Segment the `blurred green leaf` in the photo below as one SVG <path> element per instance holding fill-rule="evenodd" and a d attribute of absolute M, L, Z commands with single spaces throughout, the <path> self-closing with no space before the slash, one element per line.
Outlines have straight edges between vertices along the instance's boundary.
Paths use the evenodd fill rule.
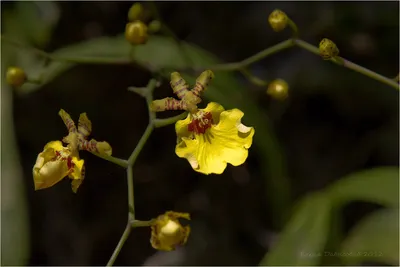
<path fill-rule="evenodd" d="M 324 253 L 324 248 L 328 237 L 331 209 L 330 201 L 326 194 L 320 193 L 314 193 L 307 196 L 299 203 L 298 207 L 290 221 L 281 234 L 277 243 L 266 255 L 260 263 L 261 266 L 271 265 L 298 266 L 306 265 L 309 266 L 314 266 L 319 264 Z"/>
<path fill-rule="evenodd" d="M 273 213 L 281 225 L 285 220 L 285 214 L 289 209 L 289 183 L 286 175 L 280 148 L 271 128 L 269 119 L 246 89 L 238 84 L 231 72 L 218 72 L 205 94 L 206 98 L 220 103 L 228 109 L 233 108 L 240 108 L 245 114 L 244 123 L 255 127 L 256 131 L 255 138 L 255 145 L 260 149 L 260 153 L 263 160 L 261 164 L 263 173 L 266 178 L 269 201 L 275 209 Z M 164 68 L 171 70 L 185 69 L 188 65 L 185 59 L 189 56 L 195 68 L 202 68 L 219 63 L 218 59 L 206 51 L 191 44 L 183 43 L 184 49 L 178 46 L 173 39 L 159 36 L 152 36 L 148 43 L 134 48 L 134 62 L 146 68 L 158 70 Z M 130 61 L 131 47 L 122 35 L 114 38 L 108 37 L 100 38 L 69 46 L 56 51 L 51 55 L 64 58 L 75 59 L 80 58 L 81 62 L 87 62 L 94 58 L 98 61 L 106 61 L 125 62 Z M 75 65 L 70 63 L 52 62 L 46 69 L 42 70 L 45 84 Z M 197 77 L 187 74 L 183 77 L 193 86 Z M 28 85 L 23 88 L 28 92 L 38 89 L 38 85 Z M 169 73 L 163 73 L 164 77 L 169 80 Z M 186 57 L 181 52 L 186 51 Z"/>
<path fill-rule="evenodd" d="M 3 71 L 1 87 L 2 92 L 1 97 L 1 125 L 2 129 L 1 142 L 2 146 L 1 169 L 1 241 L 1 266 L 22 266 L 27 264 L 29 259 L 29 219 L 26 204 L 26 199 L 25 186 L 21 169 L 17 147 L 15 138 L 13 116 L 13 89 L 8 86 L 5 82 Z M 32 42 L 38 45 L 43 45 L 48 42 L 53 28 L 58 19 L 56 12 L 56 4 L 51 2 L 16 2 L 15 7 L 11 10 L 4 10 L 3 25 L 3 32 L 5 36 L 22 44 L 31 44 Z M 17 50 L 8 44 L 2 43 L 2 51 L 1 64 L 2 70 L 6 70 L 10 65 L 19 66 L 23 68 L 27 66 L 32 69 L 40 69 L 41 60 L 34 54 L 28 51 Z M 49 12 L 53 12 L 51 17 L 49 17 Z"/>
<path fill-rule="evenodd" d="M 399 169 L 396 167 L 381 167 L 362 171 L 351 174 L 341 179 L 330 187 L 329 187 L 327 191 L 336 205 L 341 205 L 351 201 L 365 201 L 380 204 L 389 207 L 399 207 Z"/>
<path fill-rule="evenodd" d="M 32 1 L 17 1 L 15 7 L 13 14 L 19 29 L 19 32 L 15 34 L 28 40 L 32 43 L 42 46 L 46 44 L 50 41 L 51 34 L 59 19 L 59 10 L 56 2 L 48 1 L 44 2 Z"/>
<path fill-rule="evenodd" d="M 1 197 L 1 266 L 22 266 L 28 264 L 29 254 L 29 219 L 26 204 L 26 196 L 23 175 L 19 160 L 18 149 L 16 145 L 15 135 L 14 131 L 12 99 L 12 89 L 5 84 L 5 79 L 2 79 L 1 108 L 1 126 L 2 130 L 1 139 Z M 6 69 L 9 65 L 12 52 L 2 46 L 2 69 Z"/>
<path fill-rule="evenodd" d="M 384 209 L 373 213 L 356 225 L 342 245 L 342 249 L 343 255 L 352 254 L 349 256 L 343 256 L 342 260 L 349 265 L 356 265 L 368 262 L 386 264 L 395 266 L 399 266 L 399 209 Z"/>

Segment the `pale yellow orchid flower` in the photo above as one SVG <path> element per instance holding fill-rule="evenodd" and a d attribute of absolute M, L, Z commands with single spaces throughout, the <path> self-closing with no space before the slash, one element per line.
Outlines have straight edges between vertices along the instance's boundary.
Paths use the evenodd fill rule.
<path fill-rule="evenodd" d="M 190 226 L 182 226 L 179 221 L 179 217 L 190 221 L 190 215 L 187 213 L 180 213 L 172 211 L 169 211 L 164 214 L 157 217 L 154 223 L 151 227 L 151 238 L 150 240 L 152 247 L 158 250 L 169 251 L 175 250 L 179 246 L 186 244 L 188 237 L 190 233 Z"/>
<path fill-rule="evenodd" d="M 35 164 L 33 168 L 33 175 L 35 190 L 43 189 L 51 187 L 67 176 L 72 180 L 72 189 L 75 194 L 84 178 L 84 160 L 79 159 L 79 155 L 68 148 L 63 146 L 61 141 L 50 141 L 44 148 L 43 152 L 39 153 Z"/>

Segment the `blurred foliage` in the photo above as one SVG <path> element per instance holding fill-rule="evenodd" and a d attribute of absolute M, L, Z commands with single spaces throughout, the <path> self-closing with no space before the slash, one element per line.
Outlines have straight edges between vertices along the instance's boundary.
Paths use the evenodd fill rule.
<path fill-rule="evenodd" d="M 28 237 L 24 198 L 29 200 L 31 241 L 30 265 L 103 265 L 111 254 L 126 219 L 125 182 L 117 168 L 93 157 L 86 157 L 88 176 L 79 195 L 72 196 L 67 185 L 60 185 L 45 192 L 33 192 L 31 169 L 36 156 L 46 142 L 63 136 L 64 127 L 57 117 L 57 110 L 64 107 L 74 115 L 86 111 L 92 119 L 97 134 L 108 137 L 116 155 L 128 155 L 136 144 L 147 122 L 145 102 L 139 97 L 128 95 L 125 87 L 145 85 L 152 72 L 161 71 L 164 85 L 156 92 L 157 98 L 172 94 L 168 85 L 169 71 L 193 66 L 202 69 L 223 61 L 233 62 L 241 60 L 283 39 L 284 33 L 274 33 L 268 28 L 267 15 L 276 8 L 283 9 L 297 24 L 303 37 L 317 43 L 324 37 L 334 40 L 344 57 L 393 78 L 398 72 L 398 3 L 346 3 L 318 2 L 311 4 L 282 2 L 222 3 L 156 2 L 162 19 L 183 42 L 179 45 L 174 39 L 161 35 L 151 35 L 148 44 L 133 49 L 134 64 L 130 64 L 131 47 L 120 34 L 124 29 L 130 2 L 2 2 L 2 34 L 15 41 L 49 51 L 50 58 L 65 58 L 61 61 L 48 60 L 34 52 L 2 43 L 2 70 L 11 65 L 21 66 L 32 77 L 43 78 L 43 85 L 28 84 L 14 93 L 2 83 L 2 264 L 26 264 Z M 277 104 L 265 94 L 265 88 L 253 86 L 234 73 L 216 72 L 216 77 L 206 92 L 207 99 L 221 103 L 227 109 L 237 107 L 244 111 L 246 124 L 256 127 L 255 142 L 246 165 L 229 169 L 221 176 L 203 176 L 194 173 L 183 160 L 176 159 L 173 154 L 175 138 L 172 127 L 157 130 L 146 146 L 134 170 L 137 212 L 139 217 L 151 218 L 167 209 L 180 209 L 192 213 L 192 235 L 184 249 L 166 254 L 155 254 L 148 243 L 149 233 L 136 228 L 117 260 L 116 265 L 250 265 L 272 265 L 323 265 L 328 251 L 361 253 L 356 257 L 338 256 L 340 264 L 381 263 L 399 265 L 398 240 L 399 175 L 398 170 L 398 92 L 361 75 L 323 61 L 311 54 L 293 49 L 254 64 L 250 71 L 267 80 L 283 78 L 290 86 L 289 98 L 282 104 Z M 186 72 L 182 75 L 192 85 L 197 74 Z M 354 201 L 361 201 L 348 216 L 344 211 Z M 78 58 L 87 58 L 87 64 L 78 66 L 72 62 Z M 295 206 L 289 221 L 285 221 L 291 205 Z M 365 203 L 374 203 L 385 209 L 372 208 Z M 341 231 L 336 237 L 332 229 Z"/>
<path fill-rule="evenodd" d="M 289 266 L 318 265 L 323 257 L 330 257 L 338 253 L 341 260 L 352 265 L 363 263 L 364 261 L 373 259 L 373 262 L 396 265 L 399 261 L 398 238 L 399 176 L 399 168 L 378 168 L 353 174 L 340 180 L 331 186 L 324 192 L 308 195 L 302 202 L 282 234 L 278 243 L 259 265 L 282 265 Z M 337 204 L 344 205 L 356 200 L 369 201 L 389 207 L 394 207 L 390 210 L 376 213 L 362 220 L 356 228 L 344 242 L 343 248 L 338 247 L 333 251 L 325 250 L 329 230 L 329 223 L 336 223 L 330 219 L 331 213 L 339 210 L 333 209 Z"/>
<path fill-rule="evenodd" d="M 318 255 L 324 247 L 329 232 L 330 210 L 330 200 L 325 194 L 311 194 L 305 198 L 302 202 L 298 204 L 298 208 L 281 235 L 277 244 L 265 257 L 259 265 L 300 266 L 304 266 L 318 265 L 321 258 Z"/>
<path fill-rule="evenodd" d="M 344 242 L 342 249 L 343 252 L 352 253 L 354 254 L 349 257 L 343 257 L 343 260 L 349 265 L 353 265 L 361 263 L 367 260 L 376 263 L 392 265 L 399 265 L 399 244 L 398 240 L 399 232 L 399 209 L 385 209 L 380 211 L 375 212 L 362 220 L 352 231 L 349 236 Z"/>
<path fill-rule="evenodd" d="M 2 167 L 1 172 L 1 221 L 2 228 L 1 243 L 1 265 L 7 266 L 14 265 L 26 265 L 29 261 L 29 224 L 25 188 L 20 163 L 14 129 L 13 112 L 13 98 L 12 89 L 6 83 L 4 71 L 2 75 L 1 104 L 1 123 L 2 131 L 1 136 L 2 150 L 1 163 Z M 53 27 L 58 20 L 57 8 L 56 4 L 49 2 L 38 3 L 22 2 L 17 2 L 14 9 L 4 11 L 3 15 L 4 27 L 1 32 L 8 35 L 15 40 L 26 44 L 43 46 L 49 41 Z M 21 54 L 13 48 L 2 46 L 1 66 L 2 70 L 6 70 L 9 66 L 23 64 L 26 62 L 30 62 L 38 67 L 38 63 L 35 59 L 33 53 Z M 43 16 L 38 12 L 41 11 L 49 15 L 48 12 L 52 13 L 50 17 Z"/>

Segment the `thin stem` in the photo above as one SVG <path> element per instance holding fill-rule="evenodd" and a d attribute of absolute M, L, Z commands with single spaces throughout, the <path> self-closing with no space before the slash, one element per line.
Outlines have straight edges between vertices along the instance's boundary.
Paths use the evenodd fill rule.
<path fill-rule="evenodd" d="M 252 56 L 239 62 L 234 63 L 220 64 L 213 66 L 212 66 L 208 68 L 214 71 L 231 71 L 246 67 L 266 57 L 276 53 L 293 46 L 294 44 L 293 40 L 292 39 L 288 39 L 273 46 L 263 50 Z"/>
<path fill-rule="evenodd" d="M 241 67 L 245 67 L 254 63 L 266 57 L 281 51 L 288 48 L 292 47 L 294 44 L 292 39 L 288 39 L 264 50 L 244 60 L 240 63 Z"/>
<path fill-rule="evenodd" d="M 128 167 L 128 161 L 126 160 L 114 157 L 105 155 L 102 155 L 94 152 L 90 152 L 94 155 L 108 161 L 120 166 L 124 168 Z"/>
<path fill-rule="evenodd" d="M 358 65 L 343 58 L 342 58 L 344 62 L 343 61 L 343 66 L 347 68 L 351 69 L 364 75 L 376 80 L 393 87 L 394 88 L 398 90 L 400 90 L 400 86 L 394 81 L 386 77 L 379 74 L 368 69 Z"/>
<path fill-rule="evenodd" d="M 131 226 L 132 228 L 141 227 L 147 227 L 152 226 L 155 222 L 157 220 L 153 219 L 152 220 L 144 221 L 136 220 L 132 220 L 131 222 Z"/>
<path fill-rule="evenodd" d="M 163 119 L 155 119 L 153 123 L 155 128 L 159 128 L 162 127 L 167 126 L 185 118 L 185 116 L 186 118 L 188 113 L 186 112 L 176 116 Z"/>
<path fill-rule="evenodd" d="M 131 225 L 128 221 L 128 223 L 113 253 L 106 266 L 113 266 L 114 263 L 119 254 L 131 231 Z"/>
<path fill-rule="evenodd" d="M 128 160 L 128 162 L 129 166 L 133 166 L 139 154 L 143 148 L 145 144 L 150 136 L 154 128 L 153 124 L 151 123 L 150 122 L 136 147 L 130 156 Z"/>
<path fill-rule="evenodd" d="M 252 74 L 251 73 L 251 72 L 244 68 L 240 69 L 240 70 L 245 77 L 252 83 L 258 86 L 263 87 L 268 85 L 268 82 L 257 77 Z"/>
<path fill-rule="evenodd" d="M 392 80 L 377 73 L 365 68 L 358 65 L 341 57 L 336 57 L 338 58 L 333 58 L 329 61 L 331 61 L 334 63 L 353 70 L 371 78 L 381 82 L 390 86 L 398 90 L 400 90 L 399 84 Z M 296 39 L 294 41 L 296 45 L 308 51 L 317 55 L 320 55 L 318 47 L 312 45 L 302 40 Z"/>
<path fill-rule="evenodd" d="M 142 96 L 145 96 L 149 113 L 149 123 L 139 142 L 134 150 L 130 156 L 128 160 L 128 163 L 131 167 L 134 164 L 139 154 L 150 136 L 154 128 L 153 122 L 155 119 L 155 113 L 151 111 L 149 107 L 153 99 L 152 94 L 155 88 L 158 84 L 157 80 L 153 79 L 151 79 L 147 85 L 147 87 L 146 85 L 147 90 L 146 94 L 142 94 Z"/>
<path fill-rule="evenodd" d="M 134 192 L 133 173 L 132 167 L 131 165 L 127 167 L 127 175 L 128 193 L 128 197 L 129 221 L 133 220 L 135 219 L 135 215 L 134 196 Z"/>
<path fill-rule="evenodd" d="M 288 21 L 289 26 L 291 29 L 293 34 L 293 38 L 297 38 L 299 35 L 298 28 L 296 24 L 290 19 Z"/>

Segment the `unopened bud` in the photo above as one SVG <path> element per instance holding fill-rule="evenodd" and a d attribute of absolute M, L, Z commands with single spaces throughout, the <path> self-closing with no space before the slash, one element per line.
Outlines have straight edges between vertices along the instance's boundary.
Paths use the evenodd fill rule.
<path fill-rule="evenodd" d="M 19 87 L 23 85 L 27 80 L 27 78 L 26 74 L 23 69 L 22 69 L 18 67 L 10 67 L 7 69 L 6 78 L 6 82 L 10 85 L 14 87 Z"/>
<path fill-rule="evenodd" d="M 325 60 L 329 60 L 338 56 L 339 54 L 339 50 L 334 42 L 326 38 L 325 38 L 320 42 L 319 47 L 319 49 L 321 57 Z"/>
<path fill-rule="evenodd" d="M 273 30 L 277 32 L 281 31 L 287 27 L 289 19 L 286 14 L 282 11 L 277 9 L 278 10 L 274 10 L 269 16 L 268 19 L 269 23 Z"/>
<path fill-rule="evenodd" d="M 150 22 L 148 26 L 148 29 L 150 33 L 155 33 L 159 31 L 160 31 L 161 27 L 162 26 L 160 21 L 156 20 L 154 20 Z"/>
<path fill-rule="evenodd" d="M 137 2 L 132 5 L 128 12 L 128 20 L 131 22 L 138 20 L 142 20 L 143 18 L 143 8 L 142 4 Z"/>
<path fill-rule="evenodd" d="M 267 94 L 269 95 L 275 99 L 280 100 L 285 100 L 288 96 L 288 91 L 289 87 L 286 81 L 285 81 L 281 79 L 277 79 L 273 81 L 268 85 Z"/>
<path fill-rule="evenodd" d="M 148 39 L 148 31 L 147 27 L 143 22 L 139 21 L 134 21 L 136 22 L 131 22 L 126 25 L 125 34 L 126 40 L 128 41 L 133 45 L 137 45 L 146 43 Z"/>

